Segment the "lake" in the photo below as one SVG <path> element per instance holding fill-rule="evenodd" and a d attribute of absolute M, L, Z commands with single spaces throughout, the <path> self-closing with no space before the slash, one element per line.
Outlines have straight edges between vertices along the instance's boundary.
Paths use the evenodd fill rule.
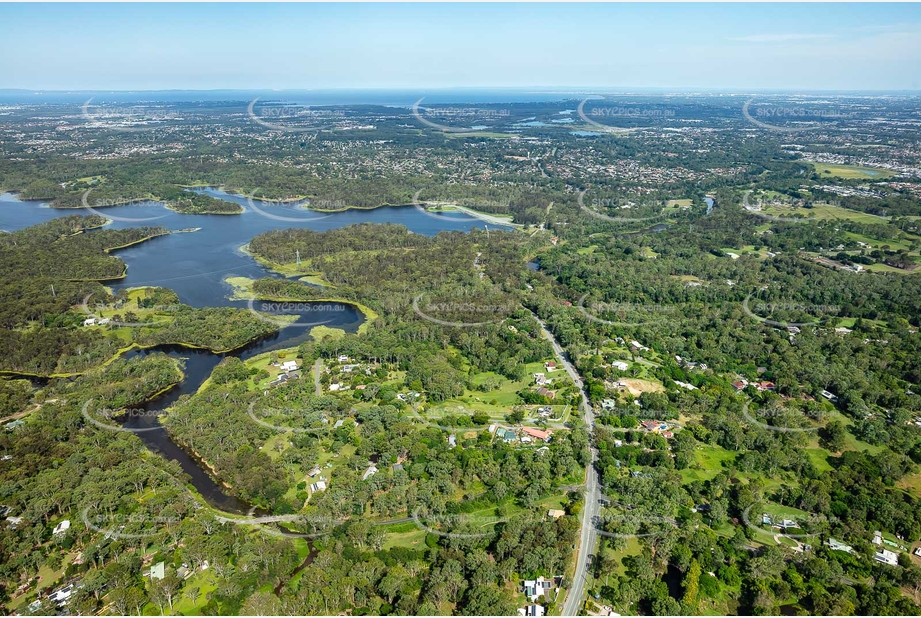
<path fill-rule="evenodd" d="M 414 233 L 433 235 L 443 231 L 466 231 L 483 225 L 482 221 L 456 211 L 428 213 L 411 206 L 386 207 L 370 210 L 350 210 L 327 214 L 245 198 L 212 188 L 195 189 L 216 198 L 241 204 L 246 210 L 240 215 L 184 215 L 167 209 L 160 202 L 148 202 L 100 209 L 99 213 L 113 219 L 110 228 L 163 226 L 173 230 L 199 227 L 200 231 L 163 236 L 114 252 L 128 264 L 127 277 L 109 285 L 115 289 L 152 285 L 167 287 L 176 291 L 183 303 L 196 307 L 220 306 L 246 308 L 248 302 L 229 300 L 231 289 L 223 280 L 229 276 L 259 277 L 276 276 L 239 249 L 254 236 L 273 229 L 296 227 L 323 231 L 365 222 L 402 224 Z M 162 428 L 135 433 L 148 448 L 178 462 L 191 479 L 192 484 L 212 507 L 235 513 L 248 512 L 249 505 L 227 493 L 211 477 L 199 461 L 176 444 Z M 182 395 L 195 393 L 217 364 L 227 355 L 169 345 L 126 352 L 127 358 L 161 352 L 184 361 L 184 379 L 178 386 L 141 406 L 148 410 L 164 410 Z M 0 195 L 0 230 L 15 231 L 62 216 L 89 213 L 82 209 L 53 209 L 41 201 L 21 201 L 9 193 Z M 309 329 L 294 325 L 228 354 L 244 359 L 272 350 L 296 346 L 309 338 Z M 335 303 L 334 309 L 312 319 L 307 312 L 298 322 L 322 321 L 328 326 L 354 333 L 364 320 L 364 315 L 352 305 Z M 135 415 L 122 424 L 127 429 L 150 429 L 160 425 L 155 416 Z M 491 229 L 510 229 L 491 224 Z M 309 369 L 302 379 L 311 379 Z"/>
<path fill-rule="evenodd" d="M 257 278 L 272 274 L 239 249 L 255 236 L 272 229 L 289 228 L 305 228 L 322 231 L 359 223 L 391 223 L 403 225 L 416 234 L 433 235 L 443 231 L 468 231 L 474 227 L 483 227 L 483 222 L 459 212 L 424 213 L 412 206 L 383 207 L 371 210 L 349 210 L 328 214 L 256 200 L 251 203 L 246 198 L 211 188 L 197 190 L 213 197 L 241 204 L 246 211 L 239 215 L 187 215 L 168 210 L 158 201 L 98 209 L 99 213 L 113 219 L 112 228 L 163 226 L 173 230 L 200 227 L 201 231 L 163 236 L 114 252 L 129 265 L 125 279 L 107 285 L 115 289 L 150 285 L 168 287 L 176 291 L 183 303 L 196 307 L 217 306 L 246 306 L 228 299 L 231 289 L 223 280 L 230 275 Z M 38 201 L 19 201 L 9 193 L 0 196 L 0 229 L 14 231 L 61 216 L 88 213 L 82 209 L 53 209 Z M 279 221 L 270 216 L 296 219 Z M 490 223 L 490 229 L 504 229 Z"/>

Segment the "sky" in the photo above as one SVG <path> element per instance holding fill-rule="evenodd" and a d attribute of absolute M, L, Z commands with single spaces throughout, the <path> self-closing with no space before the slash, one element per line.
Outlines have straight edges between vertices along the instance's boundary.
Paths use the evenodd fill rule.
<path fill-rule="evenodd" d="M 0 88 L 62 90 L 261 89 L 521 87 L 565 87 L 778 90 L 921 90 L 921 4 L 221 4 L 0 4 Z"/>

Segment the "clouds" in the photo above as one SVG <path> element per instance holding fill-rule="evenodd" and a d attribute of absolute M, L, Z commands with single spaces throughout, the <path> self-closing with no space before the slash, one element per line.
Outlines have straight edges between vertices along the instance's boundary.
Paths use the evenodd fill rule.
<path fill-rule="evenodd" d="M 780 42 L 803 41 L 828 40 L 838 38 L 837 35 L 829 34 L 813 34 L 791 33 L 785 33 L 781 34 L 761 34 L 730 38 L 730 40 L 736 41 L 758 43 L 775 43 Z"/>

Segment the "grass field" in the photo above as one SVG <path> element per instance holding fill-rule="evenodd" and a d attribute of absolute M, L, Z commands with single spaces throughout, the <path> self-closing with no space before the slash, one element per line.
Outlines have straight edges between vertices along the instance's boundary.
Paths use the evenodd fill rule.
<path fill-rule="evenodd" d="M 814 171 L 821 177 L 851 179 L 884 179 L 893 176 L 894 172 L 884 169 L 845 165 L 817 163 L 813 163 Z"/>
<path fill-rule="evenodd" d="M 875 224 L 888 223 L 888 218 L 860 212 L 824 203 L 817 203 L 811 208 L 796 208 L 777 206 L 765 206 L 761 212 L 778 217 L 792 217 L 801 216 L 808 220 L 846 219 L 861 223 Z"/>

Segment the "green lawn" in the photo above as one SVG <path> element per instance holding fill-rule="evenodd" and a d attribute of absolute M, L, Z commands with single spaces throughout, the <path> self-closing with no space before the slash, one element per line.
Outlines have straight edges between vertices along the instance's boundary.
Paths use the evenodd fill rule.
<path fill-rule="evenodd" d="M 181 594 L 178 601 L 174 603 L 172 614 L 177 615 L 201 615 L 202 610 L 209 600 L 208 596 L 217 586 L 217 582 L 212 570 L 210 569 L 203 571 L 197 571 L 193 576 L 186 580 Z M 198 597 L 194 603 L 189 596 L 189 593 L 193 587 L 197 587 L 199 591 Z"/>
<path fill-rule="evenodd" d="M 886 169 L 847 165 L 816 163 L 812 163 L 815 172 L 822 178 L 832 178 L 834 177 L 848 179 L 872 179 L 877 180 L 889 178 L 895 173 Z"/>
<path fill-rule="evenodd" d="M 789 217 L 802 216 L 807 221 L 812 221 L 836 219 L 847 219 L 862 223 L 877 224 L 888 223 L 889 219 L 824 203 L 815 203 L 812 208 L 795 208 L 775 206 L 765 206 L 761 212 L 770 215 L 780 217 Z"/>

